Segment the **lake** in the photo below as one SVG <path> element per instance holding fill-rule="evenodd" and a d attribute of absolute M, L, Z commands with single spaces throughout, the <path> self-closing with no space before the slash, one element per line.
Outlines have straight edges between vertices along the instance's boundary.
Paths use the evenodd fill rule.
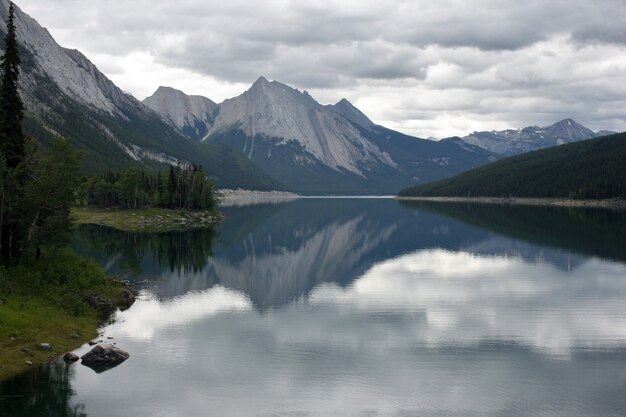
<path fill-rule="evenodd" d="M 75 231 L 73 247 L 101 263 L 111 273 L 142 285 L 141 299 L 101 333 L 130 354 L 130 359 L 114 369 L 98 374 L 84 366 L 54 362 L 1 385 L 0 416 L 238 416 L 626 416 L 626 213 L 603 210 L 399 202 L 391 199 L 327 199 L 317 198 L 223 208 L 226 219 L 217 229 L 155 234 L 125 233 L 97 226 L 82 226 Z M 86 346 L 76 351 L 80 355 L 90 349 Z"/>

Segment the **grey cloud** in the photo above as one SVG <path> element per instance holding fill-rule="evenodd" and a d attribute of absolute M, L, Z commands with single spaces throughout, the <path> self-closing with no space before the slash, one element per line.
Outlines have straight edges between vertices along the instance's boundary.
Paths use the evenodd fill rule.
<path fill-rule="evenodd" d="M 573 40 L 579 43 L 585 44 L 590 42 L 605 43 L 626 44 L 626 28 L 624 25 L 623 21 L 612 22 L 608 22 L 604 25 L 589 25 L 573 31 L 572 36 Z"/>
<path fill-rule="evenodd" d="M 441 136 L 467 133 L 454 126 L 481 125 L 489 113 L 493 121 L 515 127 L 554 121 L 546 119 L 571 117 L 597 128 L 624 129 L 626 117 L 616 109 L 626 84 L 626 30 L 622 27 L 626 17 L 626 4 L 621 0 L 530 0 L 522 2 L 516 0 L 428 1 L 422 0 L 356 1 L 317 0 L 308 2 L 273 0 L 254 2 L 243 0 L 220 1 L 182 0 L 171 2 L 148 0 L 85 3 L 81 0 L 21 0 L 18 5 L 48 27 L 63 45 L 78 48 L 90 57 L 98 55 L 119 77 L 137 68 L 126 63 L 135 52 L 146 54 L 157 65 L 189 71 L 193 75 L 230 85 L 249 84 L 261 74 L 295 86 L 335 101 L 346 95 L 352 101 L 378 102 L 364 108 L 375 121 L 388 121 L 405 132 L 421 136 Z M 558 110 L 549 106 L 559 102 Z"/>

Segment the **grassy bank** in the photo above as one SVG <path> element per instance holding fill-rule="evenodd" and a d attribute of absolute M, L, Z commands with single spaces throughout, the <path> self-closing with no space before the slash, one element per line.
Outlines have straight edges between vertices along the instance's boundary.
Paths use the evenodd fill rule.
<path fill-rule="evenodd" d="M 126 231 L 135 231 L 154 232 L 186 229 L 200 227 L 208 227 L 221 221 L 222 217 L 220 213 L 215 211 L 198 211 L 176 210 L 157 208 L 151 208 L 136 210 L 102 209 L 89 207 L 85 208 L 75 208 L 71 211 L 76 224 L 91 224 L 102 225 Z"/>
<path fill-rule="evenodd" d="M 45 253 L 39 261 L 30 259 L 21 266 L 7 270 L 0 270 L 0 362 L 0 381 L 36 365 L 50 360 L 76 348 L 96 336 L 98 324 L 108 320 L 118 306 L 123 306 L 126 302 L 123 296 L 125 289 L 122 284 L 108 277 L 96 262 L 79 257 L 68 249 Z M 41 349 L 41 343 L 50 343 L 50 351 Z"/>

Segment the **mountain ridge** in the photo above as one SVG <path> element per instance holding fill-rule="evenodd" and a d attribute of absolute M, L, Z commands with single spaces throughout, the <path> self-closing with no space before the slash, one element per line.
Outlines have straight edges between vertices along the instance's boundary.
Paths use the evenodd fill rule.
<path fill-rule="evenodd" d="M 290 190 L 308 193 L 386 193 L 390 190 L 398 190 L 415 182 L 442 178 L 494 160 L 492 154 L 478 147 L 462 143 L 438 143 L 405 135 L 375 124 L 363 113 L 345 98 L 332 105 L 321 105 L 309 93 L 261 76 L 242 94 L 224 101 L 218 105 L 214 121 L 209 127 L 205 142 L 224 144 L 241 152 L 277 181 L 283 182 Z"/>
<path fill-rule="evenodd" d="M 110 80 L 80 51 L 61 47 L 46 29 L 16 6 L 16 24 L 19 50 L 22 61 L 19 89 L 26 107 L 24 131 L 46 145 L 55 134 L 63 136 L 74 146 L 85 151 L 84 172 L 100 172 L 138 165 L 146 169 L 161 169 L 170 164 L 193 164 L 202 165 L 209 176 L 222 186 L 232 187 L 243 186 L 266 189 L 281 188 L 245 157 L 232 149 L 222 146 L 200 146 L 189 140 L 162 120 L 160 116 L 132 96 L 125 93 Z M 0 0 L 0 35 L 5 33 L 9 4 L 8 0 Z"/>
<path fill-rule="evenodd" d="M 461 138 L 464 142 L 474 145 L 479 146 L 501 156 L 513 156 L 532 151 L 594 138 L 616 133 L 609 131 L 595 132 L 570 118 L 566 118 L 548 126 L 543 127 L 535 126 L 530 126 L 516 130 L 510 129 L 499 131 L 478 131 Z"/>

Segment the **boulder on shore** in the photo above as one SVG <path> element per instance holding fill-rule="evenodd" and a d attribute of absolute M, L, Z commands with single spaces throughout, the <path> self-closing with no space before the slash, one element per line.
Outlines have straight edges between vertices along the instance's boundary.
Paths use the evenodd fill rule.
<path fill-rule="evenodd" d="M 128 309 L 133 305 L 136 300 L 135 295 L 131 290 L 127 289 L 122 289 L 121 292 L 120 296 L 121 300 L 120 299 L 119 306 L 120 310 L 124 311 Z"/>
<path fill-rule="evenodd" d="M 117 366 L 130 357 L 130 354 L 117 347 L 109 344 L 98 344 L 89 352 L 81 357 L 83 365 L 89 367 L 98 373 L 104 372 Z"/>
<path fill-rule="evenodd" d="M 63 358 L 66 363 L 73 363 L 79 360 L 79 357 L 73 353 L 69 352 L 63 356 Z"/>

